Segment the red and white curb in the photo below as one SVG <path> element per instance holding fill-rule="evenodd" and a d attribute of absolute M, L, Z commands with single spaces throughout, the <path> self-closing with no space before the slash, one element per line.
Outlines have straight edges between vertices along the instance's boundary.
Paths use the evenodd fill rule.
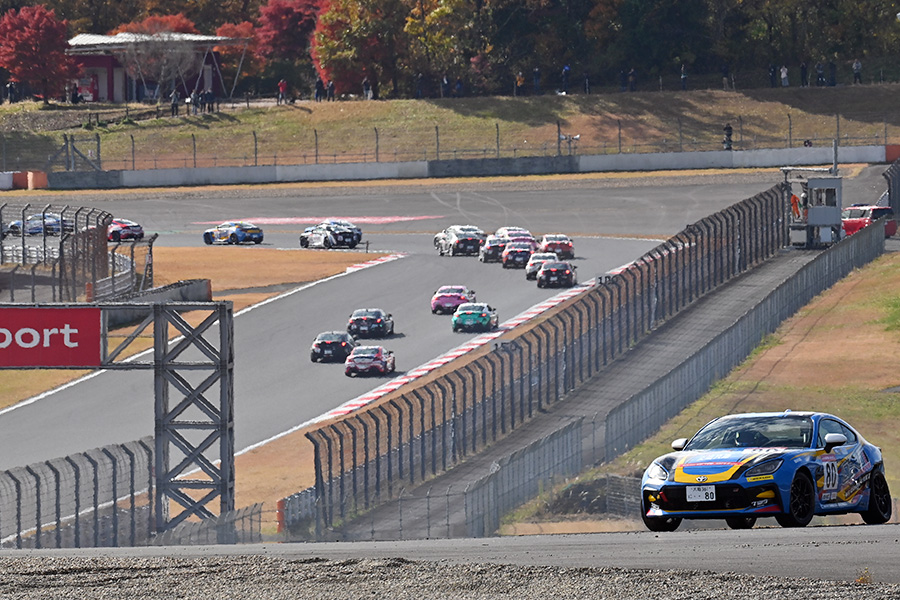
<path fill-rule="evenodd" d="M 367 393 L 345 403 L 323 415 L 306 423 L 308 425 L 335 417 L 346 415 L 425 375 L 474 350 L 489 343 L 515 327 L 528 321 L 567 300 L 583 293 L 593 286 L 594 280 L 590 280 L 584 284 L 564 291 L 530 308 L 500 325 L 497 330 L 479 335 L 463 344 Z"/>

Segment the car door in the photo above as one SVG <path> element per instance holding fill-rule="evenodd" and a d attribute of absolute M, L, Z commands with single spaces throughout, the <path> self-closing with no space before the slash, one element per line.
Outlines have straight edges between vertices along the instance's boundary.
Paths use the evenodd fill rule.
<path fill-rule="evenodd" d="M 853 430 L 838 421 L 828 418 L 820 420 L 816 446 L 825 448 L 825 436 L 830 433 L 841 434 L 847 438 L 846 443 L 818 456 L 817 461 L 821 466 L 821 477 L 817 477 L 816 483 L 820 500 L 823 506 L 836 508 L 854 500 L 870 468 L 858 436 Z"/>

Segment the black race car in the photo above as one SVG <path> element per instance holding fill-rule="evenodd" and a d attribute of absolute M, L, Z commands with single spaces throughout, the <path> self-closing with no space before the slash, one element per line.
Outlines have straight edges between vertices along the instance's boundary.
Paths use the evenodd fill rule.
<path fill-rule="evenodd" d="M 487 237 L 479 252 L 479 261 L 486 263 L 489 262 L 500 262 L 503 251 L 504 250 L 508 240 L 504 238 L 492 235 Z"/>
<path fill-rule="evenodd" d="M 310 351 L 310 358 L 312 362 L 325 361 L 335 361 L 344 362 L 351 352 L 357 345 L 356 341 L 349 333 L 341 331 L 329 331 L 318 334 L 311 346 Z"/>
<path fill-rule="evenodd" d="M 575 272 L 576 267 L 567 262 L 558 262 L 548 261 L 543 264 L 537 276 L 537 287 L 572 287 L 576 285 L 577 279 Z"/>
<path fill-rule="evenodd" d="M 347 332 L 353 336 L 358 338 L 363 337 L 386 337 L 394 334 L 394 322 L 391 314 L 377 308 L 356 309 L 351 315 L 348 322 Z"/>

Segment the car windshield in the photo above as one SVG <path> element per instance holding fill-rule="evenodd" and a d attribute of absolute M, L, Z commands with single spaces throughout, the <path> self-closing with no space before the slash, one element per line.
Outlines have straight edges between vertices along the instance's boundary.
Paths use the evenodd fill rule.
<path fill-rule="evenodd" d="M 370 346 L 372 347 L 359 347 L 354 349 L 352 353 L 353 356 L 365 356 L 372 357 L 377 356 L 379 351 L 379 347 Z"/>
<path fill-rule="evenodd" d="M 122 226 L 129 226 L 127 227 L 135 226 L 138 224 L 134 222 L 129 220 L 123 219 L 118 219 L 113 223 L 117 223 Z"/>
<path fill-rule="evenodd" d="M 533 254 L 531 258 L 531 262 L 535 262 L 553 260 L 557 258 L 556 254 L 552 253 L 536 253 L 538 254 Z"/>
<path fill-rule="evenodd" d="M 318 335 L 316 339 L 318 341 L 343 341 L 345 338 L 345 334 L 342 332 L 325 332 Z"/>
<path fill-rule="evenodd" d="M 438 292 L 440 294 L 444 294 L 453 295 L 451 294 L 463 295 L 466 293 L 466 289 L 463 287 L 446 286 L 439 289 Z"/>
<path fill-rule="evenodd" d="M 516 250 L 530 250 L 531 246 L 527 243 L 521 242 L 513 242 L 507 245 L 507 249 Z"/>
<path fill-rule="evenodd" d="M 704 450 L 743 447 L 771 447 L 804 448 L 811 447 L 813 439 L 813 422 L 807 415 L 787 415 L 753 416 L 731 416 L 718 419 L 705 426 L 686 445 L 684 450 Z"/>
<path fill-rule="evenodd" d="M 466 303 L 458 306 L 457 312 L 481 312 L 486 311 L 486 305 L 478 303 Z"/>
<path fill-rule="evenodd" d="M 559 262 L 545 262 L 542 266 L 542 270 L 564 270 L 569 268 L 569 265 L 567 263 Z"/>
<path fill-rule="evenodd" d="M 567 236 L 559 234 L 555 234 L 551 235 L 547 235 L 544 237 L 545 241 L 568 241 L 568 240 Z"/>
<path fill-rule="evenodd" d="M 378 318 L 382 316 L 381 311 L 376 309 L 359 309 L 354 311 L 351 318 L 356 318 L 371 317 Z"/>
<path fill-rule="evenodd" d="M 856 219 L 865 217 L 867 211 L 864 209 L 860 209 L 854 208 L 844 210 L 842 214 L 842 218 L 847 219 Z"/>

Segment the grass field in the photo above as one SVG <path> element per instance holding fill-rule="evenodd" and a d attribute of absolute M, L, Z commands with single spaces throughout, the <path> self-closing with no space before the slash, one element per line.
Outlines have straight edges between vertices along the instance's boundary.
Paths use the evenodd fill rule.
<path fill-rule="evenodd" d="M 724 123 L 733 124 L 736 148 L 799 146 L 808 139 L 819 145 L 839 136 L 845 144 L 900 142 L 900 114 L 893 108 L 900 83 L 828 88 L 759 89 L 742 91 L 701 90 L 684 92 L 658 91 L 561 96 L 468 98 L 378 101 L 301 102 L 291 105 L 224 103 L 219 113 L 191 116 L 126 119 L 122 105 L 93 104 L 75 107 L 22 103 L 0 106 L 0 132 L 4 134 L 7 169 L 17 163 L 42 164 L 60 147 L 63 132 L 77 136 L 84 150 L 93 150 L 95 136 L 99 136 L 103 165 L 109 169 L 191 166 L 304 163 L 479 157 L 540 155 L 572 152 L 581 154 L 622 152 L 720 149 Z M 133 105 L 130 115 L 148 109 L 145 105 Z M 558 134 L 579 138 L 558 142 Z"/>

